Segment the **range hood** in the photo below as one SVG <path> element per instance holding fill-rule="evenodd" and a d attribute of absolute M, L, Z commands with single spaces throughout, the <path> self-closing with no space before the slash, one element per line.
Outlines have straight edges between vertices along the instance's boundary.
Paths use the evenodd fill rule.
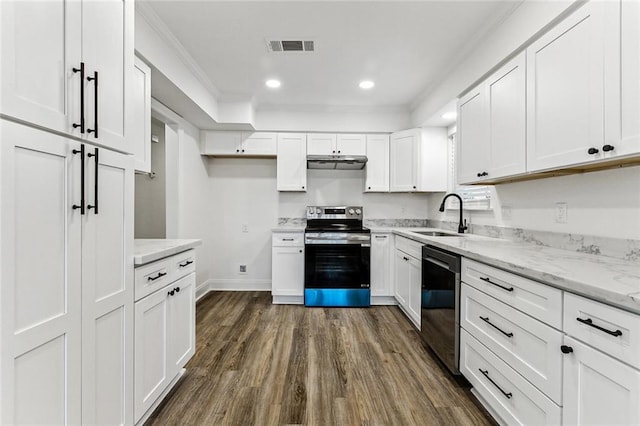
<path fill-rule="evenodd" d="M 307 169 L 326 169 L 349 170 L 359 170 L 364 168 L 367 161 L 367 157 L 363 155 L 307 155 Z"/>

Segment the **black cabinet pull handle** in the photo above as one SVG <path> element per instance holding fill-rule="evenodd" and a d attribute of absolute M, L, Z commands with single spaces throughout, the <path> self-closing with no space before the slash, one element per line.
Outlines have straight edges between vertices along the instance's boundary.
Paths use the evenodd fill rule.
<path fill-rule="evenodd" d="M 238 153 L 241 151 L 238 149 L 236 149 L 236 152 Z"/>
<path fill-rule="evenodd" d="M 174 290 L 177 292 L 180 292 L 180 287 L 176 287 Z"/>
<path fill-rule="evenodd" d="M 193 263 L 194 262 L 189 260 L 182 264 L 179 264 L 179 267 L 185 267 Z"/>
<path fill-rule="evenodd" d="M 608 152 L 614 150 L 614 146 L 607 144 L 603 146 L 602 149 L 604 152 Z"/>
<path fill-rule="evenodd" d="M 593 155 L 598 153 L 600 151 L 596 148 L 592 148 L 594 147 L 590 148 L 589 148 L 587 152 L 588 152 L 589 155 Z"/>
<path fill-rule="evenodd" d="M 340 152 L 342 151 L 338 150 L 338 154 L 342 153 Z"/>
<path fill-rule="evenodd" d="M 157 276 L 153 277 L 148 277 L 148 281 L 154 281 L 162 277 L 167 275 L 167 273 L 165 273 L 159 272 Z"/>
<path fill-rule="evenodd" d="M 302 186 L 302 189 L 305 189 L 305 186 Z"/>
<path fill-rule="evenodd" d="M 75 149 L 71 151 L 74 155 L 79 153 L 81 158 L 81 198 L 80 205 L 73 204 L 72 208 L 73 210 L 80 209 L 81 216 L 85 214 L 85 160 L 84 162 L 85 154 L 85 148 L 84 144 L 82 144 L 79 151 Z"/>
<path fill-rule="evenodd" d="M 479 369 L 480 372 L 494 385 L 497 389 L 501 391 L 501 392 L 506 398 L 511 399 L 513 395 L 512 394 L 511 392 L 508 393 L 503 390 L 496 382 L 492 380 L 489 376 L 488 370 L 485 370 Z"/>
<path fill-rule="evenodd" d="M 618 330 L 612 331 L 604 328 L 593 323 L 592 319 L 588 318 L 587 319 L 583 319 L 578 317 L 576 320 L 591 327 L 595 328 L 610 335 L 617 337 L 621 336 L 623 334 L 622 331 Z"/>
<path fill-rule="evenodd" d="M 86 205 L 88 210 L 94 209 L 94 214 L 98 215 L 98 187 L 99 189 L 98 181 L 99 177 L 98 173 L 99 165 L 99 148 L 95 148 L 94 154 L 89 153 L 86 155 L 90 158 L 93 157 L 94 159 L 95 170 L 94 175 L 94 205 Z"/>
<path fill-rule="evenodd" d="M 416 189 L 416 186 L 414 184 L 413 189 Z"/>
<path fill-rule="evenodd" d="M 368 189 L 370 190 L 371 188 L 369 185 Z"/>
<path fill-rule="evenodd" d="M 408 261 L 409 261 L 409 258 L 408 258 L 404 256 L 403 255 L 403 260 Z"/>
<path fill-rule="evenodd" d="M 561 345 L 560 349 L 563 354 L 568 354 L 573 352 L 573 348 L 569 346 L 565 345 Z"/>
<path fill-rule="evenodd" d="M 488 176 L 488 171 L 487 173 L 486 171 L 482 173 L 482 176 Z"/>
<path fill-rule="evenodd" d="M 294 241 L 294 238 L 283 238 L 282 241 Z"/>
<path fill-rule="evenodd" d="M 477 174 L 477 177 L 481 177 L 482 175 L 479 171 Z"/>
<path fill-rule="evenodd" d="M 490 278 L 486 277 L 480 277 L 480 279 L 488 283 L 498 287 L 506 291 L 510 292 L 514 291 L 514 288 L 513 287 L 509 287 L 503 286 L 492 281 L 491 280 Z"/>
<path fill-rule="evenodd" d="M 168 295 L 173 296 L 175 293 L 175 289 L 173 290 L 168 291 Z"/>
<path fill-rule="evenodd" d="M 334 150 L 332 150 L 332 153 L 334 154 L 337 152 Z"/>
<path fill-rule="evenodd" d="M 298 251 L 301 253 L 304 251 L 301 249 Z"/>
<path fill-rule="evenodd" d="M 388 237 L 385 235 L 378 235 L 374 237 L 377 239 L 385 239 Z"/>
<path fill-rule="evenodd" d="M 510 338 L 512 338 L 514 334 L 511 332 L 507 333 L 497 326 L 495 324 L 491 323 L 489 317 L 484 317 L 480 316 L 479 318 L 494 328 L 499 331 L 506 336 Z"/>
<path fill-rule="evenodd" d="M 87 77 L 87 81 L 94 81 L 94 129 L 87 129 L 87 133 L 94 133 L 94 138 L 98 138 L 98 91 L 99 93 L 98 86 L 98 72 L 94 71 L 94 77 Z"/>
<path fill-rule="evenodd" d="M 80 127 L 80 133 L 83 134 L 85 133 L 85 126 L 84 105 L 85 95 L 84 91 L 85 71 L 85 66 L 84 62 L 80 62 L 80 68 L 72 68 L 74 73 L 80 72 L 80 123 L 72 123 L 73 128 L 77 128 Z"/>
<path fill-rule="evenodd" d="M 246 151 L 243 149 L 240 151 L 243 153 Z"/>

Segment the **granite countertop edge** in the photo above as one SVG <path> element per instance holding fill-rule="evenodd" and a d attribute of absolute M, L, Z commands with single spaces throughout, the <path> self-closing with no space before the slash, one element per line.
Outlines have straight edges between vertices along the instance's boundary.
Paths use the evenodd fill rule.
<path fill-rule="evenodd" d="M 469 234 L 462 237 L 434 237 L 415 234 L 415 231 L 437 230 L 452 233 L 452 231 L 433 228 L 392 228 L 390 232 L 425 244 L 429 244 L 461 255 L 467 258 L 506 270 L 556 288 L 640 314 L 640 263 L 604 256 L 576 252 L 537 245 Z"/>
<path fill-rule="evenodd" d="M 202 245 L 202 240 L 198 239 L 134 239 L 134 266 L 137 267 L 196 247 Z"/>

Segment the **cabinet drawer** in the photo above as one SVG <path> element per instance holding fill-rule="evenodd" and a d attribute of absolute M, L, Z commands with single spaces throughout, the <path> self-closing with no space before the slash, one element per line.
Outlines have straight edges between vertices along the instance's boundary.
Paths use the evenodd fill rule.
<path fill-rule="evenodd" d="M 273 233 L 272 238 L 272 246 L 280 247 L 293 246 L 304 246 L 304 232 L 298 232 L 296 233 Z"/>
<path fill-rule="evenodd" d="M 136 301 L 154 292 L 168 284 L 174 280 L 173 270 L 171 258 L 166 258 L 141 266 L 135 269 L 135 299 Z"/>
<path fill-rule="evenodd" d="M 549 286 L 473 260 L 462 258 L 462 281 L 484 292 L 529 315 L 558 329 L 562 329 L 562 291 Z"/>
<path fill-rule="evenodd" d="M 636 368 L 640 368 L 640 316 L 611 306 L 566 292 L 564 306 L 564 331 L 568 334 Z"/>
<path fill-rule="evenodd" d="M 562 367 L 562 358 L 559 349 L 562 343 L 562 333 L 516 310 L 468 285 L 463 284 L 461 294 L 461 309 L 460 318 L 461 326 L 544 393 L 557 403 L 561 402 L 562 389 L 561 385 Z"/>
<path fill-rule="evenodd" d="M 461 340 L 460 369 L 462 373 L 474 387 L 474 389 L 499 416 L 507 424 L 558 425 L 561 421 L 561 408 L 537 389 L 464 330 L 461 330 Z"/>
<path fill-rule="evenodd" d="M 425 244 L 400 236 L 396 236 L 396 248 L 417 259 L 422 259 L 422 246 Z"/>
<path fill-rule="evenodd" d="M 196 271 L 196 265 L 195 250 L 192 249 L 175 255 L 169 258 L 171 264 L 173 276 L 172 280 L 176 280 Z"/>

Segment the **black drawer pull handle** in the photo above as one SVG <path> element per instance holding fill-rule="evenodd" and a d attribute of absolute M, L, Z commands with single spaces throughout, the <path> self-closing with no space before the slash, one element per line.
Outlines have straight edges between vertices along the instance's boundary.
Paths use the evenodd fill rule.
<path fill-rule="evenodd" d="M 502 289 L 510 292 L 514 291 L 514 288 L 513 287 L 509 287 L 503 286 L 494 282 L 492 282 L 490 278 L 486 277 L 480 277 L 480 279 L 486 282 L 498 287 Z"/>
<path fill-rule="evenodd" d="M 159 273 L 158 274 L 158 275 L 154 277 L 148 277 L 148 281 L 154 281 L 162 277 L 167 275 L 167 273 L 161 273 L 163 272 Z"/>
<path fill-rule="evenodd" d="M 282 241 L 294 241 L 294 238 L 283 238 Z"/>
<path fill-rule="evenodd" d="M 593 324 L 593 322 L 590 318 L 584 319 L 578 317 L 576 320 L 591 327 L 595 328 L 610 335 L 617 337 L 621 336 L 623 334 L 622 331 L 618 330 L 612 331 L 604 328 L 595 324 Z"/>
<path fill-rule="evenodd" d="M 479 318 L 494 328 L 499 331 L 506 336 L 510 338 L 513 337 L 514 334 L 510 332 L 508 333 L 504 331 L 498 327 L 494 324 L 490 322 L 489 317 L 484 317 L 480 316 Z"/>
<path fill-rule="evenodd" d="M 587 152 L 588 152 L 589 155 L 593 155 L 598 153 L 600 151 L 596 148 L 590 147 L 592 148 L 589 148 Z"/>
<path fill-rule="evenodd" d="M 406 257 L 404 256 L 403 256 L 403 260 L 408 261 L 410 260 Z"/>
<path fill-rule="evenodd" d="M 573 348 L 569 346 L 565 345 L 561 345 L 561 352 L 564 354 L 568 354 L 573 352 Z"/>
<path fill-rule="evenodd" d="M 175 293 L 175 289 L 173 290 L 168 291 L 168 295 L 173 296 Z"/>
<path fill-rule="evenodd" d="M 478 370 L 499 390 L 500 390 L 503 395 L 509 399 L 511 399 L 513 395 L 512 394 L 511 392 L 508 393 L 503 390 L 500 386 L 489 377 L 488 370 L 485 370 L 480 369 Z"/>
<path fill-rule="evenodd" d="M 379 235 L 374 237 L 377 239 L 385 239 L 388 237 L 384 235 L 380 236 Z"/>
<path fill-rule="evenodd" d="M 195 262 L 192 261 L 190 260 L 186 261 L 185 263 L 179 264 L 179 267 L 185 267 Z"/>
<path fill-rule="evenodd" d="M 608 152 L 614 150 L 614 146 L 607 144 L 603 146 L 602 149 L 604 152 Z"/>
<path fill-rule="evenodd" d="M 177 287 L 173 289 L 177 292 L 180 292 L 180 287 Z"/>

